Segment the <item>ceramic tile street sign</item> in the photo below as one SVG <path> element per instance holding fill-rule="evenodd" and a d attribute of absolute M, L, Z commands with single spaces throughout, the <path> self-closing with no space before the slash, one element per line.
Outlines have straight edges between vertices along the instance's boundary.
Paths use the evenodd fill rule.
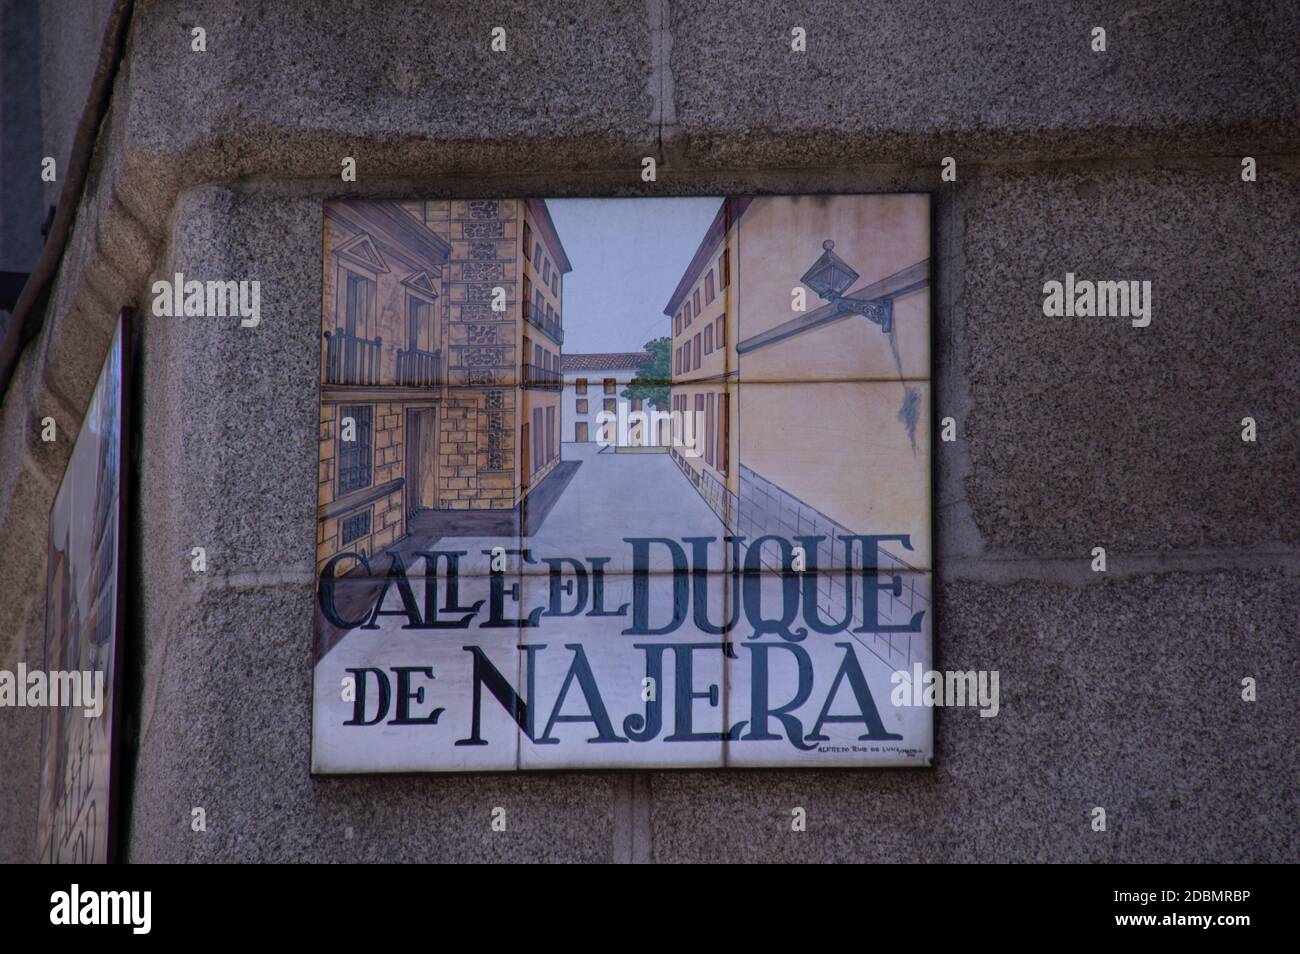
<path fill-rule="evenodd" d="M 313 745 L 313 770 L 323 773 L 654 767 L 928 765 L 932 754 L 932 709 L 894 703 L 894 674 L 931 668 L 931 598 L 929 199 L 923 195 L 681 199 L 502 199 L 329 202 L 324 217 Z"/>
<path fill-rule="evenodd" d="M 50 512 L 45 617 L 44 669 L 19 680 L 19 691 L 27 689 L 29 705 L 43 705 L 37 849 L 39 861 L 53 863 L 101 863 L 114 860 L 118 833 L 115 816 L 120 685 L 123 670 L 122 575 L 129 457 L 124 434 L 125 398 L 130 392 L 129 312 L 123 312 L 76 439 L 72 454 Z M 30 698 L 38 682 L 42 687 L 40 701 Z"/>

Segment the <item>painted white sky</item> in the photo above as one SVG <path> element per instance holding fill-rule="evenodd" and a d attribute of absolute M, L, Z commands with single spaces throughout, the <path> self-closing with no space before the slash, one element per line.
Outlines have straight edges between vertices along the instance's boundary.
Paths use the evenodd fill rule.
<path fill-rule="evenodd" d="M 639 351 L 649 339 L 671 334 L 670 320 L 662 312 L 723 200 L 716 198 L 641 198 L 547 199 L 547 206 L 574 270 L 564 276 L 563 315 L 565 353 Z"/>

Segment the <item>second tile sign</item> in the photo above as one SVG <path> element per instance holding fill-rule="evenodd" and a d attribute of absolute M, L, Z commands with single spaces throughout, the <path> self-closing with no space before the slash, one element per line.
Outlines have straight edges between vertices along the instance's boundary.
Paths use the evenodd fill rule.
<path fill-rule="evenodd" d="M 930 205 L 927 195 L 750 197 L 746 198 L 413 200 L 327 203 L 324 218 L 313 740 L 313 771 L 327 773 L 634 767 L 920 766 L 932 759 L 932 713 L 896 687 L 931 665 Z"/>

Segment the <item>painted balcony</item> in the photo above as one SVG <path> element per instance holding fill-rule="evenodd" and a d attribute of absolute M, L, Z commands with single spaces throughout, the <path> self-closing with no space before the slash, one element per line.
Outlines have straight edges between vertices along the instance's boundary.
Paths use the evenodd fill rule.
<path fill-rule="evenodd" d="M 560 390 L 562 386 L 562 376 L 559 370 L 545 368 L 532 364 L 524 364 L 523 369 L 523 387 L 528 388 L 534 388 L 548 390 Z"/>
<path fill-rule="evenodd" d="M 397 351 L 397 385 L 409 387 L 439 387 L 444 383 L 441 350 L 430 352 L 415 349 Z"/>
<path fill-rule="evenodd" d="M 325 385 L 354 385 L 367 386 L 380 384 L 380 365 L 382 340 L 379 336 L 372 340 L 358 337 L 337 329 L 325 332 L 326 352 Z"/>

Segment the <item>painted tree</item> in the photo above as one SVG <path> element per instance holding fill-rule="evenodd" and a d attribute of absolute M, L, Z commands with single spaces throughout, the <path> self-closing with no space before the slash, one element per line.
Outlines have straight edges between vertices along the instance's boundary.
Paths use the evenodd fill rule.
<path fill-rule="evenodd" d="M 661 337 L 645 343 L 644 349 L 649 355 L 638 367 L 636 375 L 630 383 L 622 392 L 622 397 L 629 399 L 639 398 L 659 410 L 667 410 L 669 406 L 669 395 L 671 383 L 671 338 Z"/>

